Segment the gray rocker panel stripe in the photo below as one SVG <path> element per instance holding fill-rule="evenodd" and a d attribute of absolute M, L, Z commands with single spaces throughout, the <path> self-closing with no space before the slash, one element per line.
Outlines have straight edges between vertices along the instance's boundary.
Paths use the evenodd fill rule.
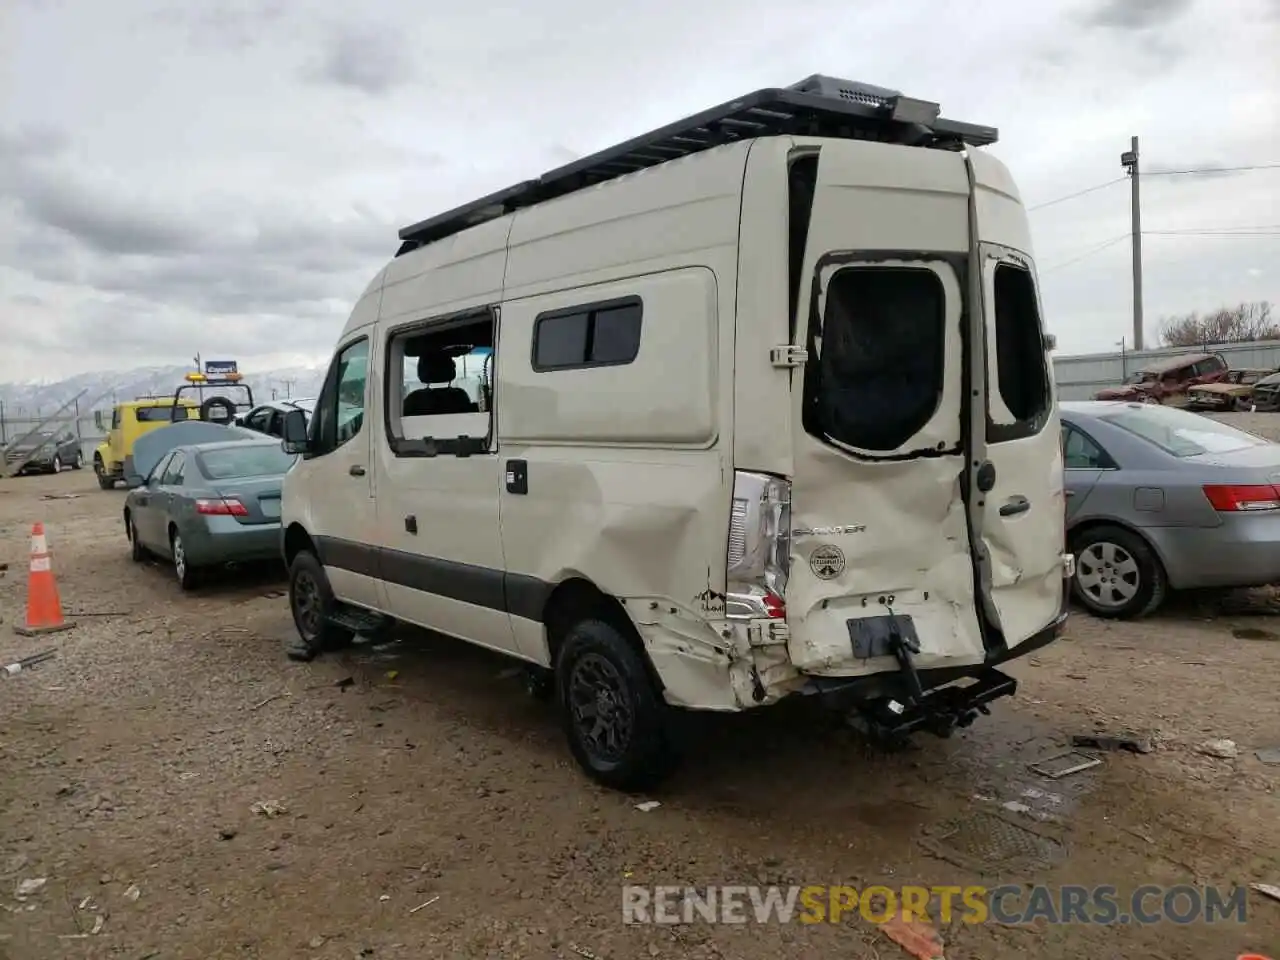
<path fill-rule="evenodd" d="M 545 605 L 552 589 L 551 585 L 535 577 L 329 537 L 317 537 L 315 541 L 321 564 L 423 592 L 506 613 L 536 622 L 541 622 Z"/>

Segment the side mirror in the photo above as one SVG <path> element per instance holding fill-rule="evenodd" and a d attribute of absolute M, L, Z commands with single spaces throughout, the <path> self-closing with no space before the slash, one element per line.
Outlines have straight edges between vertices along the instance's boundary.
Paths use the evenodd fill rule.
<path fill-rule="evenodd" d="M 1044 349 L 1048 352 L 1054 351 L 1057 347 L 1057 339 L 1055 334 L 1051 333 L 1045 333 L 1043 337 Z"/>
<path fill-rule="evenodd" d="M 284 452 L 292 454 L 301 454 L 307 452 L 309 445 L 306 416 L 302 410 L 291 410 L 285 414 L 282 429 L 282 445 Z"/>

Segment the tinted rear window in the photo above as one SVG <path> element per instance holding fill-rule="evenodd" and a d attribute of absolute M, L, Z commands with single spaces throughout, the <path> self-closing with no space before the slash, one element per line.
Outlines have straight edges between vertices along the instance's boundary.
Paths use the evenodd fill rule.
<path fill-rule="evenodd" d="M 154 407 L 141 407 L 135 408 L 137 422 L 160 422 L 183 421 L 188 420 L 188 408 L 180 405 L 175 412 L 172 406 L 156 406 Z"/>
<path fill-rule="evenodd" d="M 820 358 L 810 368 L 811 403 L 805 429 L 857 449 L 891 452 L 908 443 L 931 419 L 944 389 L 946 292 L 937 274 L 930 269 L 910 267 L 851 267 L 840 270 L 830 281 L 821 329 Z"/>
<path fill-rule="evenodd" d="M 1176 457 L 1190 457 L 1205 454 L 1226 453 L 1251 447 L 1269 445 L 1269 441 L 1206 417 L 1174 408 L 1147 404 L 1130 404 L 1116 411 L 1103 414 L 1099 418 L 1148 441 Z"/>
<path fill-rule="evenodd" d="M 288 471 L 295 459 L 295 455 L 285 453 L 281 447 L 275 444 L 267 445 L 254 444 L 236 448 L 227 448 L 200 452 L 196 457 L 201 472 L 208 480 L 215 480 L 282 475 Z"/>

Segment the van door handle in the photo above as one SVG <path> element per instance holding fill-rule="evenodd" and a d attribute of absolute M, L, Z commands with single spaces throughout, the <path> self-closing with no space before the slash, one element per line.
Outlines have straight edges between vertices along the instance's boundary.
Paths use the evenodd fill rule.
<path fill-rule="evenodd" d="M 1030 501 L 1026 498 L 1021 496 L 1015 496 L 999 508 L 999 515 L 1002 517 L 1012 517 L 1026 512 L 1030 509 L 1031 505 Z"/>
<path fill-rule="evenodd" d="M 353 476 L 364 476 L 366 472 L 365 468 L 360 465 L 352 465 L 349 469 L 349 474 Z"/>

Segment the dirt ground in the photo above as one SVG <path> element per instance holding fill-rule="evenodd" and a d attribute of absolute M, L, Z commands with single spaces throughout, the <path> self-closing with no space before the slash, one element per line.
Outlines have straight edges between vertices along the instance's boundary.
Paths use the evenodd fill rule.
<path fill-rule="evenodd" d="M 6 960 L 226 958 L 741 958 L 806 957 L 907 958 L 882 929 L 854 915 L 841 924 L 627 925 L 621 921 L 623 884 L 1112 884 L 1124 895 L 1140 885 L 1280 883 L 1280 767 L 1263 764 L 1254 751 L 1280 745 L 1280 608 L 1267 597 L 1181 597 L 1148 622 L 1113 625 L 1074 613 L 1068 638 L 1015 665 L 1019 694 L 949 741 L 923 736 L 906 752 L 880 753 L 804 702 L 742 717 L 689 717 L 684 766 L 647 810 L 586 780 L 571 763 L 551 708 L 525 697 L 505 661 L 443 638 L 417 635 L 300 665 L 284 659 L 281 640 L 292 630 L 280 576 L 269 569 L 228 576 L 184 597 L 167 567 L 131 564 L 120 518 L 124 491 L 99 492 L 89 472 L 0 481 L 0 664 L 49 648 L 57 658 L 0 682 L 0 957 Z M 949 958 L 1225 958 L 1256 951 L 1280 957 L 1280 904 L 1249 891 L 1246 921 L 1142 926 L 953 924 L 942 930 Z M 22 639 L 10 627 L 23 618 L 30 525 L 45 522 L 64 607 L 78 626 L 48 638 Z M 1069 747 L 1071 734 L 1125 730 L 1153 738 L 1153 753 L 1099 751 L 1101 766 L 1053 782 L 1027 766 Z M 1201 754 L 1203 742 L 1225 737 L 1239 747 L 1233 760 Z M 19 897 L 21 883 L 43 878 L 40 889 Z"/>

